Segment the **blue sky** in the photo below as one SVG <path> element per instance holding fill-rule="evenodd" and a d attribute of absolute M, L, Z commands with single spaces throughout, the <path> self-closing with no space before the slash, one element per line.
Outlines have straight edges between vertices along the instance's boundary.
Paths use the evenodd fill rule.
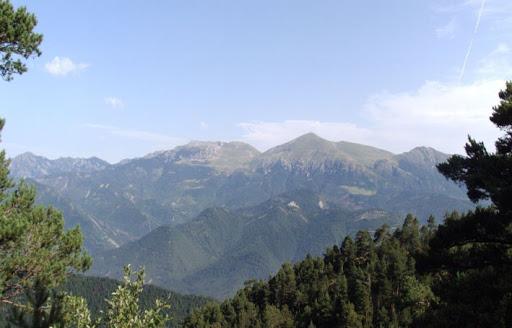
<path fill-rule="evenodd" d="M 8 120 L 1 141 L 11 157 L 27 150 L 52 158 L 63 156 L 96 156 L 113 162 L 186 143 L 191 140 L 241 140 L 264 150 L 310 131 L 331 140 L 345 140 L 373 145 L 396 152 L 406 151 L 418 145 L 429 145 L 446 152 L 461 152 L 467 133 L 490 143 L 499 134 L 487 120 L 504 80 L 512 78 L 512 3 L 508 0 L 404 0 L 374 1 L 237 0 L 127 1 L 12 1 L 16 6 L 25 5 L 39 17 L 38 31 L 44 34 L 43 55 L 29 62 L 29 72 L 9 83 L 0 81 L 0 115 Z"/>

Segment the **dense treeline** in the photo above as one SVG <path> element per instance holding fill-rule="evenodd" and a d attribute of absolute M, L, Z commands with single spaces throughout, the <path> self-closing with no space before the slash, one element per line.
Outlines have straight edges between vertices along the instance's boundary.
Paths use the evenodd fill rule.
<path fill-rule="evenodd" d="M 275 276 L 266 281 L 251 281 L 232 298 L 221 303 L 212 302 L 197 310 L 185 320 L 184 328 L 229 327 L 416 327 L 510 327 L 512 323 L 512 286 L 511 273 L 504 268 L 491 266 L 481 270 L 457 271 L 455 275 L 450 269 L 432 270 L 434 260 L 438 266 L 440 258 L 433 258 L 431 245 L 438 243 L 440 238 L 449 238 L 444 232 L 447 224 L 461 224 L 464 217 L 485 213 L 490 210 L 480 208 L 464 215 L 454 212 L 447 216 L 446 222 L 439 231 L 433 217 L 429 218 L 428 225 L 420 226 L 417 218 L 408 215 L 402 227 L 393 231 L 386 225 L 377 230 L 373 236 L 366 231 L 361 231 L 354 237 L 346 237 L 340 247 L 336 245 L 327 249 L 323 257 L 307 256 L 304 260 L 295 264 L 285 263 Z"/>
<path fill-rule="evenodd" d="M 185 327 L 379 327 L 401 327 L 409 325 L 422 316 L 431 303 L 435 301 L 428 278 L 416 274 L 414 256 L 427 250 L 429 241 L 435 230 L 433 222 L 421 228 L 416 218 L 408 216 L 401 228 L 392 231 L 385 225 L 372 236 L 366 231 L 360 231 L 354 238 L 346 237 L 341 246 L 334 246 L 328 249 L 323 257 L 309 257 L 296 264 L 284 264 L 277 274 L 267 281 L 251 281 L 232 299 L 219 304 L 213 303 L 193 313 L 186 321 Z"/>

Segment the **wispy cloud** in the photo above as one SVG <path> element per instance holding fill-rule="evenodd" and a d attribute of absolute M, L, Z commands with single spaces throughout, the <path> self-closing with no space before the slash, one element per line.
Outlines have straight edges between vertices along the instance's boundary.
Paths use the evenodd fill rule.
<path fill-rule="evenodd" d="M 466 53 L 460 70 L 459 79 L 459 83 L 461 82 L 464 76 L 466 69 L 468 60 L 471 54 L 473 47 L 474 41 L 479 29 L 483 13 L 485 8 L 486 0 L 481 0 L 480 7 L 478 12 L 476 21 Z"/>
<path fill-rule="evenodd" d="M 504 80 L 483 80 L 463 85 L 459 84 L 449 84 L 436 81 L 425 82 L 421 87 L 414 91 L 403 93 L 380 93 L 368 99 L 364 109 L 365 116 L 369 117 L 369 122 L 374 128 L 374 133 L 372 143 L 380 146 L 393 145 L 393 150 L 402 151 L 418 145 L 428 145 L 449 152 L 462 152 L 462 146 L 466 141 L 466 136 L 470 134 L 490 146 L 500 132 L 491 123 L 488 118 L 491 113 L 491 109 L 498 101 L 497 92 L 504 87 Z"/>
<path fill-rule="evenodd" d="M 512 78 L 512 50 L 508 44 L 502 43 L 497 46 L 495 50 L 485 57 L 479 62 L 480 66 L 477 70 L 477 73 L 482 77 L 489 79 L 491 78 L 496 79 L 508 79 Z"/>
<path fill-rule="evenodd" d="M 111 96 L 112 97 L 106 97 L 104 100 L 106 104 L 112 108 L 116 109 L 120 109 L 124 107 L 124 101 L 121 99 L 120 98 Z"/>
<path fill-rule="evenodd" d="M 452 18 L 448 23 L 444 25 L 439 27 L 435 30 L 436 34 L 436 36 L 440 39 L 451 39 L 455 38 L 456 31 L 457 27 L 456 19 Z"/>
<path fill-rule="evenodd" d="M 70 58 L 64 57 L 59 57 L 55 57 L 49 62 L 45 64 L 45 68 L 47 72 L 53 75 L 58 76 L 66 76 L 71 73 L 82 71 L 89 67 L 89 64 L 83 63 L 77 63 L 73 62 Z"/>
<path fill-rule="evenodd" d="M 152 143 L 160 146 L 167 147 L 173 147 L 177 145 L 182 144 L 188 141 L 188 140 L 181 138 L 173 137 L 163 134 L 156 133 L 148 131 L 133 129 L 126 129 L 114 126 L 99 124 L 90 124 L 85 124 L 86 127 L 102 131 L 112 136 L 120 137 L 128 139 Z"/>

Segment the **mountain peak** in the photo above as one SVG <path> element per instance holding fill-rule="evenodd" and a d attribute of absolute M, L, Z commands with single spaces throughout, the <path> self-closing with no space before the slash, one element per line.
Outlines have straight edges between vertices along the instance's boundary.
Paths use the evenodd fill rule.
<path fill-rule="evenodd" d="M 265 166 L 271 165 L 274 162 L 279 161 L 288 165 L 295 163 L 316 167 L 321 166 L 328 162 L 343 162 L 358 165 L 370 165 L 378 160 L 387 159 L 391 159 L 394 155 L 387 151 L 369 146 L 343 141 L 335 142 L 327 140 L 313 133 L 308 133 L 281 145 L 273 148 L 263 153 L 259 162 Z"/>
<path fill-rule="evenodd" d="M 298 144 L 311 147 L 312 146 L 325 145 L 332 144 L 334 143 L 330 141 L 323 138 L 312 132 L 310 132 L 293 139 L 284 145 L 293 144 L 297 145 Z"/>
<path fill-rule="evenodd" d="M 223 147 L 230 143 L 231 142 L 219 141 L 209 141 L 197 140 L 193 140 L 188 143 L 184 145 L 176 147 L 177 148 L 181 148 L 200 147 Z"/>
<path fill-rule="evenodd" d="M 260 152 L 250 145 L 242 142 L 206 141 L 192 141 L 187 144 L 175 148 L 171 150 L 157 152 L 145 156 L 146 159 L 155 158 L 161 158 L 166 161 L 178 164 L 197 165 L 204 165 L 211 166 L 221 171 L 227 171 L 227 172 L 246 167 L 248 163 L 258 156 Z"/>
<path fill-rule="evenodd" d="M 404 160 L 418 164 L 421 163 L 431 164 L 435 164 L 443 162 L 447 160 L 451 156 L 441 152 L 431 147 L 419 146 L 421 147 L 416 147 L 409 151 L 398 155 L 397 156 L 400 160 Z"/>
<path fill-rule="evenodd" d="M 335 143 L 322 138 L 317 135 L 313 133 L 307 133 L 292 140 L 286 143 L 272 148 L 266 151 L 264 154 L 281 153 L 279 152 L 293 153 L 296 155 L 305 155 L 311 152 L 327 152 L 336 150 Z"/>
<path fill-rule="evenodd" d="M 45 158 L 45 157 L 37 155 L 31 152 L 24 152 L 14 157 L 13 160 L 18 159 L 18 160 L 23 159 L 25 160 L 30 159 L 44 159 L 49 160 Z"/>
<path fill-rule="evenodd" d="M 329 142 L 329 141 L 323 138 L 312 132 L 310 132 L 305 134 L 304 134 L 292 140 L 293 141 L 314 141 Z"/>
<path fill-rule="evenodd" d="M 425 146 L 418 146 L 416 147 L 415 147 L 408 152 L 413 153 L 417 153 L 432 154 L 443 153 L 431 147 Z"/>

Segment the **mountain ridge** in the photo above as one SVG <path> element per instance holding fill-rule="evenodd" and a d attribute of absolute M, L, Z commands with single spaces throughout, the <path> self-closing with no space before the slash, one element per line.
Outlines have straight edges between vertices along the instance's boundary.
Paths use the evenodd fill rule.
<path fill-rule="evenodd" d="M 83 161 L 51 160 L 33 155 L 15 158 L 11 165 L 13 177 L 26 177 L 45 192 L 38 197 L 43 204 L 53 204 L 65 209 L 64 214 L 83 226 L 88 249 L 93 253 L 117 247 L 140 238 L 159 226 L 181 224 L 197 216 L 204 210 L 211 207 L 225 207 L 229 209 L 249 208 L 284 193 L 305 190 L 321 195 L 325 203 L 332 203 L 350 210 L 360 210 L 376 208 L 403 215 L 411 210 L 424 220 L 430 213 L 440 217 L 449 209 L 470 209 L 471 205 L 462 189 L 439 174 L 434 165 L 450 156 L 429 148 L 416 148 L 408 152 L 396 155 L 382 149 L 353 143 L 328 141 L 313 134 L 307 134 L 262 153 L 250 145 L 238 142 L 192 142 L 187 145 L 114 164 L 82 165 Z M 23 159 L 29 161 L 23 168 Z"/>
<path fill-rule="evenodd" d="M 164 155 L 168 156 L 176 151 L 184 149 L 197 148 L 216 145 L 221 147 L 231 145 L 245 148 L 257 155 L 271 154 L 286 145 L 310 143 L 320 143 L 334 145 L 333 150 L 337 150 L 340 148 L 359 147 L 373 150 L 377 153 L 381 153 L 384 158 L 398 156 L 424 149 L 431 150 L 436 153 L 440 153 L 447 157 L 451 154 L 447 154 L 428 146 L 418 146 L 408 151 L 397 153 L 392 152 L 381 148 L 363 144 L 341 140 L 342 141 L 333 141 L 323 138 L 312 132 L 309 132 L 282 144 L 272 147 L 266 151 L 262 152 L 248 143 L 240 141 L 211 141 L 193 140 L 186 144 L 167 149 L 151 152 L 141 157 L 127 158 L 116 163 L 112 164 L 96 156 L 86 157 L 61 157 L 54 159 L 50 159 L 44 156 L 35 154 L 32 152 L 26 152 L 18 155 L 12 158 L 12 162 L 19 162 L 27 160 L 27 157 L 30 157 L 51 162 L 62 162 L 66 160 L 83 161 L 95 161 L 103 163 L 105 167 L 122 165 L 127 162 L 140 159 L 157 157 Z M 13 164 L 11 162 L 11 170 Z"/>
<path fill-rule="evenodd" d="M 61 157 L 52 160 L 42 156 L 36 155 L 31 152 L 25 152 L 13 158 L 10 165 L 11 174 L 17 177 L 28 178 L 39 178 L 45 176 L 57 174 L 65 172 L 77 171 L 83 173 L 89 173 L 104 169 L 111 165 L 107 162 L 97 157 L 79 158 L 81 157 Z"/>

